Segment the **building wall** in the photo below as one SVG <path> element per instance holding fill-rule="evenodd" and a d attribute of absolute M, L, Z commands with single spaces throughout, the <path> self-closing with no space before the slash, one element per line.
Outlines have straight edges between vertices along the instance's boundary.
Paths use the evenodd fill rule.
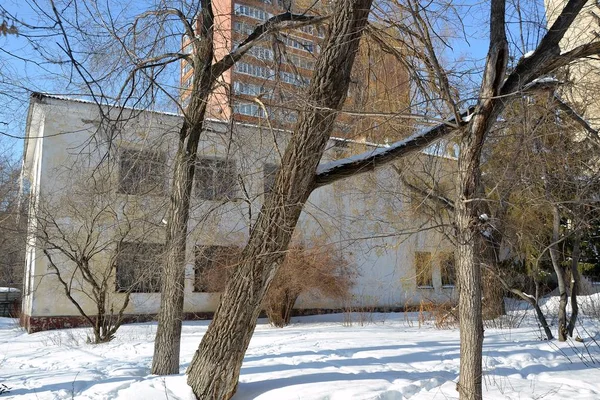
<path fill-rule="evenodd" d="M 562 94 L 591 125 L 597 129 L 600 128 L 600 101 L 597 94 L 600 89 L 600 62 L 596 59 L 589 58 L 575 62 L 569 66 L 566 76 L 560 78 L 566 80 L 569 84 L 564 87 Z M 596 1 L 589 0 L 560 43 L 561 52 L 567 52 L 583 44 L 597 40 L 598 31 L 598 18 L 600 11 Z M 559 15 L 567 1 L 561 0 L 545 0 L 546 12 L 549 28 Z"/>
<path fill-rule="evenodd" d="M 110 163 L 110 157 L 116 160 L 120 148 L 161 150 L 169 161 L 174 157 L 180 116 L 124 110 L 129 122 L 108 128 L 101 122 L 94 104 L 44 96 L 32 99 L 27 130 L 30 139 L 26 141 L 26 173 L 31 185 L 35 207 L 29 208 L 34 213 L 51 211 L 68 233 L 83 240 L 81 229 L 90 227 L 81 221 L 95 213 L 95 207 L 108 207 L 112 212 L 103 216 L 94 228 L 94 238 L 109 242 L 116 231 L 131 221 L 133 236 L 152 243 L 164 243 L 164 227 L 170 182 L 166 181 L 163 195 L 145 196 L 129 195 L 118 192 L 118 163 Z M 451 246 L 436 229 L 422 230 L 429 222 L 415 210 L 392 168 L 379 168 L 375 172 L 348 179 L 316 190 L 310 197 L 298 224 L 297 233 L 304 243 L 327 243 L 336 249 L 355 267 L 358 274 L 351 298 L 341 304 L 313 296 L 303 296 L 295 307 L 302 309 L 356 307 L 403 307 L 425 301 L 445 301 L 453 297 L 454 289 L 442 287 L 438 262 L 433 267 L 433 287 L 421 288 L 416 287 L 415 251 L 425 251 L 437 254 L 452 252 Z M 249 227 L 259 213 L 263 198 L 263 167 L 264 163 L 277 164 L 289 138 L 288 132 L 238 124 L 232 128 L 223 122 L 209 122 L 199 147 L 199 157 L 217 157 L 233 160 L 244 187 L 233 201 L 209 201 L 193 196 L 187 249 L 184 311 L 190 315 L 214 312 L 218 303 L 218 294 L 194 292 L 195 245 L 229 245 L 242 247 L 247 240 Z M 31 235 L 27 250 L 26 289 L 24 295 L 23 312 L 30 321 L 46 321 L 58 317 L 78 316 L 78 312 L 64 295 L 39 243 Z M 160 293 L 132 293 L 126 313 L 131 315 L 154 314 L 159 310 Z M 434 168 L 452 169 L 454 161 L 419 153 L 411 163 L 436 164 Z M 109 245 L 92 260 L 98 273 L 105 271 L 115 253 L 115 246 Z M 73 263 L 53 252 L 54 261 L 65 271 L 72 270 Z M 325 160 L 342 157 L 339 146 L 332 141 Z M 85 310 L 93 314 L 93 303 L 82 293 L 75 293 Z M 125 295 L 111 290 L 109 295 L 117 310 Z M 375 148 L 359 143 L 353 143 L 342 151 L 361 151 Z M 103 197 L 91 196 L 90 181 L 103 190 Z M 33 213 L 30 220 L 31 233 L 41 226 Z M 86 288 L 85 282 L 75 278 L 74 287 Z M 113 276 L 109 287 L 115 287 Z"/>
<path fill-rule="evenodd" d="M 277 34 L 277 40 L 271 35 L 267 36 L 250 51 L 232 68 L 223 74 L 209 99 L 208 114 L 213 118 L 274 127 L 284 129 L 293 129 L 298 113 L 305 104 L 305 91 L 312 77 L 316 63 L 327 29 L 325 23 L 294 30 L 285 30 Z M 409 112 L 409 100 L 410 88 L 406 69 L 397 59 L 383 51 L 373 42 L 363 37 L 352 73 L 352 82 L 344 108 L 339 116 L 333 136 L 382 142 L 387 139 L 393 141 L 404 136 L 411 128 L 410 124 L 391 118 L 390 114 Z M 300 1 L 218 0 L 213 2 L 215 14 L 215 61 L 219 60 L 245 39 L 252 30 L 271 16 L 282 13 L 289 7 L 293 13 L 327 14 L 331 12 L 328 2 Z M 182 61 L 181 80 L 183 105 L 189 101 L 191 69 L 185 67 L 186 62 Z M 250 70 L 260 68 L 268 77 L 254 76 Z M 240 12 L 238 7 L 243 7 L 253 12 Z M 246 86 L 246 91 L 240 90 L 240 84 Z M 391 47 L 398 47 L 398 43 L 391 43 Z M 392 39 L 392 33 L 385 36 Z M 188 42 L 184 39 L 184 49 Z"/>

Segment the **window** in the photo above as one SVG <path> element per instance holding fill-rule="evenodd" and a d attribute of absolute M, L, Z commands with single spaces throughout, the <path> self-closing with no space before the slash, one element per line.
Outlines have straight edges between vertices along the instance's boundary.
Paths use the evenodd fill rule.
<path fill-rule="evenodd" d="M 324 30 L 322 26 L 317 27 L 317 28 L 312 25 L 305 25 L 307 26 L 300 27 L 299 30 L 305 33 L 318 36 L 320 38 L 324 38 L 325 34 Z"/>
<path fill-rule="evenodd" d="M 291 64 L 297 67 L 310 70 L 313 70 L 315 65 L 314 61 L 305 58 L 292 54 L 286 54 L 284 58 L 286 63 Z"/>
<path fill-rule="evenodd" d="M 253 76 L 266 79 L 272 80 L 275 76 L 274 71 L 269 68 L 255 65 L 242 62 L 235 63 L 234 70 L 235 72 Z"/>
<path fill-rule="evenodd" d="M 263 10 L 248 6 L 239 4 L 234 4 L 234 13 L 237 15 L 244 15 L 258 20 L 265 21 L 273 16 L 269 13 Z"/>
<path fill-rule="evenodd" d="M 219 246 L 196 246 L 195 253 L 195 261 L 194 292 L 218 292 L 223 290 L 226 281 L 229 274 L 227 268 L 233 266 L 239 250 L 235 247 Z"/>
<path fill-rule="evenodd" d="M 194 75 L 193 74 L 187 78 L 184 84 L 184 88 L 192 88 L 193 84 Z"/>
<path fill-rule="evenodd" d="M 271 114 L 275 120 L 285 123 L 289 123 L 292 124 L 297 122 L 298 118 L 298 113 L 295 111 L 284 109 L 276 109 L 274 110 L 276 111 Z"/>
<path fill-rule="evenodd" d="M 242 34 L 249 35 L 253 32 L 255 28 L 252 26 L 246 23 L 238 21 L 235 21 L 233 25 L 233 29 L 234 31 Z M 235 47 L 240 46 L 238 42 L 235 46 Z"/>
<path fill-rule="evenodd" d="M 251 96 L 256 97 L 261 96 L 264 98 L 270 99 L 272 97 L 270 93 L 266 89 L 261 86 L 253 84 L 236 81 L 234 84 L 234 92 L 237 94 L 242 94 Z"/>
<path fill-rule="evenodd" d="M 280 73 L 280 77 L 283 82 L 297 86 L 301 87 L 306 86 L 310 83 L 310 79 L 301 77 L 289 72 L 281 71 Z"/>
<path fill-rule="evenodd" d="M 283 8 L 287 11 L 290 11 L 291 9 L 291 0 L 277 0 L 277 5 L 282 8 Z"/>
<path fill-rule="evenodd" d="M 236 175 L 236 166 L 234 161 L 223 159 L 215 159 L 205 158 L 198 161 L 196 173 L 196 193 L 200 198 L 208 200 L 224 200 L 231 199 L 236 196 L 237 192 Z"/>
<path fill-rule="evenodd" d="M 313 42 L 295 37 L 291 37 L 286 35 L 281 35 L 280 40 L 287 46 L 300 50 L 306 51 L 310 53 L 314 53 L 315 47 L 319 50 L 319 46 L 315 46 Z"/>
<path fill-rule="evenodd" d="M 192 43 L 187 43 L 183 48 L 183 53 L 188 54 L 192 54 L 193 50 L 193 46 Z"/>
<path fill-rule="evenodd" d="M 160 291 L 162 267 L 162 257 L 164 250 L 164 245 L 156 243 L 126 242 L 122 242 L 117 250 L 116 261 L 116 290 L 119 292 L 134 292 L 151 293 Z"/>
<path fill-rule="evenodd" d="M 440 265 L 441 275 L 441 282 L 443 287 L 450 287 L 455 285 L 455 279 L 456 275 L 455 268 L 455 260 L 454 253 L 444 253 L 441 257 Z"/>
<path fill-rule="evenodd" d="M 261 60 L 272 61 L 274 58 L 274 54 L 272 50 L 263 47 L 257 46 L 256 47 L 252 47 L 246 54 L 248 54 L 256 58 Z"/>
<path fill-rule="evenodd" d="M 182 76 L 184 76 L 188 74 L 192 69 L 191 64 L 186 61 L 183 61 L 183 65 Z"/>
<path fill-rule="evenodd" d="M 250 103 L 236 102 L 233 107 L 233 113 L 255 117 L 266 118 L 265 110 L 260 106 L 254 103 Z M 270 110 L 267 108 L 268 112 Z"/>
<path fill-rule="evenodd" d="M 276 175 L 279 169 L 279 165 L 270 163 L 266 163 L 263 167 L 263 175 L 264 193 L 269 193 L 274 186 Z"/>
<path fill-rule="evenodd" d="M 120 152 L 119 184 L 118 188 L 119 192 L 127 194 L 138 195 L 160 192 L 164 192 L 165 180 L 165 159 L 164 154 L 158 152 L 127 149 L 122 149 Z"/>
<path fill-rule="evenodd" d="M 432 269 L 432 258 L 431 253 L 427 252 L 415 252 L 415 257 L 416 279 L 417 287 L 424 288 L 433 288 Z"/>

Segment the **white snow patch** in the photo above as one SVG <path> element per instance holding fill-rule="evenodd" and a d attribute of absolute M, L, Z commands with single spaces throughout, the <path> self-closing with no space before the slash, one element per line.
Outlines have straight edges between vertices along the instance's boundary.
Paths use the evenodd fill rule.
<path fill-rule="evenodd" d="M 252 339 L 241 370 L 240 381 L 234 400 L 344 400 L 457 399 L 456 382 L 458 378 L 460 345 L 458 329 L 436 330 L 430 322 L 419 327 L 417 314 L 372 314 L 373 323 L 364 326 L 343 324 L 344 314 L 294 318 L 292 325 L 283 329 L 272 328 L 261 320 Z M 15 320 L 0 317 L 0 382 L 11 388 L 2 398 L 51 400 L 56 399 L 109 400 L 150 399 L 191 400 L 195 397 L 186 383 L 185 373 L 209 322 L 185 322 L 183 326 L 180 374 L 166 377 L 149 375 L 156 325 L 152 323 L 126 325 L 121 328 L 112 342 L 100 345 L 90 345 L 85 342 L 86 329 L 72 329 L 27 334 L 16 326 Z M 521 327 L 509 329 L 486 329 L 484 344 L 484 398 L 489 400 L 510 399 L 566 399 L 590 400 L 600 398 L 600 370 L 596 366 L 600 358 L 600 347 L 588 336 L 598 336 L 598 318 L 584 321 L 578 333 L 586 342 L 542 342 L 533 311 L 522 301 L 506 318 L 517 315 L 525 316 Z M 591 305 L 600 301 L 600 296 L 581 297 L 581 314 L 592 311 Z M 545 309 L 558 303 L 557 297 L 545 301 Z"/>
<path fill-rule="evenodd" d="M 439 129 L 440 125 L 438 125 L 417 132 L 405 139 L 396 142 L 390 145 L 386 145 L 366 152 L 342 159 L 321 164 L 317 168 L 316 173 L 317 175 L 329 173 L 338 168 L 374 157 L 380 155 L 382 155 L 386 153 L 405 146 L 410 142 L 420 137 L 424 136 L 435 129 Z M 463 122 L 468 122 L 470 119 L 472 114 L 463 117 Z"/>

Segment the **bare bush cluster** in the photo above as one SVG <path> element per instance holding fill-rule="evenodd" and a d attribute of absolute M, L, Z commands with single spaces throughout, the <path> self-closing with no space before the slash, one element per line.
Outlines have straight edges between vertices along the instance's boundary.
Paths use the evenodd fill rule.
<path fill-rule="evenodd" d="M 263 308 L 271 324 L 277 327 L 283 327 L 289 324 L 293 308 L 298 298 L 302 295 L 313 296 L 342 301 L 350 296 L 350 291 L 353 285 L 356 274 L 352 265 L 328 245 L 321 245 L 308 247 L 303 244 L 297 244 L 290 247 L 286 253 L 285 259 L 275 277 L 263 301 Z M 222 292 L 239 263 L 241 255 L 241 250 L 231 250 L 213 256 L 214 267 L 202 271 L 202 280 L 208 292 Z"/>

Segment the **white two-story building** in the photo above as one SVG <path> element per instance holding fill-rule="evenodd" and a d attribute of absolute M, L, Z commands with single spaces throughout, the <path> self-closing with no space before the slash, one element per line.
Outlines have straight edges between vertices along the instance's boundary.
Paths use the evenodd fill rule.
<path fill-rule="evenodd" d="M 60 276 L 70 289 L 70 293 L 86 313 L 95 313 L 89 282 L 66 254 L 85 255 L 96 281 L 102 282 L 114 311 L 122 306 L 127 292 L 131 292 L 124 313 L 131 318 L 150 318 L 157 313 L 160 302 L 160 257 L 165 241 L 165 227 L 172 173 L 170 165 L 176 150 L 181 115 L 100 106 L 90 102 L 33 93 L 27 122 L 23 176 L 30 198 L 22 321 L 29 331 L 76 325 L 84 322 L 78 309 L 67 296 L 55 268 L 63 272 Z M 418 211 L 420 199 L 405 190 L 394 167 L 388 166 L 317 189 L 310 197 L 295 233 L 305 246 L 327 246 L 327 251 L 337 251 L 356 271 L 352 295 L 343 302 L 307 295 L 298 300 L 295 308 L 314 311 L 350 308 L 399 309 L 425 302 L 440 302 L 452 299 L 454 292 L 452 247 L 438 228 L 444 223 Z M 209 121 L 200 143 L 196 176 L 193 188 L 186 261 L 185 316 L 208 318 L 217 307 L 219 294 L 207 292 L 200 272 L 210 269 L 213 258 L 199 256 L 244 246 L 291 133 L 258 126 Z M 454 159 L 420 153 L 401 163 L 421 172 L 420 177 L 451 182 Z M 335 139 L 330 141 L 325 161 L 377 148 L 373 145 Z"/>

